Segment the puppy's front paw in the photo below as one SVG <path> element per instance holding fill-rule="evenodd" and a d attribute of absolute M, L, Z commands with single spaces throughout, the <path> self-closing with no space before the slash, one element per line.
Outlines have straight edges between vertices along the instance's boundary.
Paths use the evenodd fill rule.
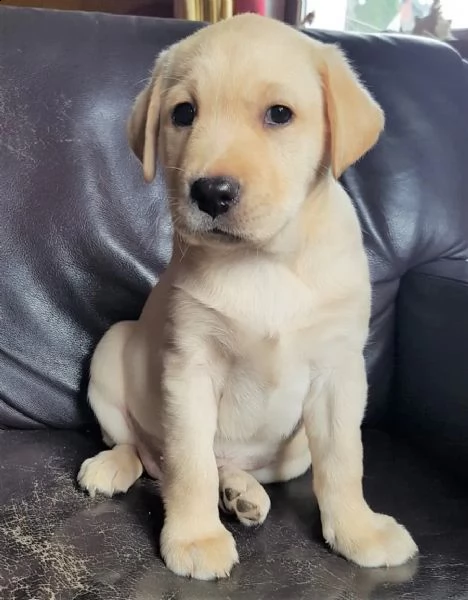
<path fill-rule="evenodd" d="M 324 537 L 333 549 L 348 559 L 364 567 L 382 567 L 397 566 L 406 562 L 416 554 L 419 549 L 406 529 L 390 516 L 370 512 L 364 519 L 357 519 L 350 523 L 344 521 L 337 527 L 324 526 Z"/>
<path fill-rule="evenodd" d="M 165 525 L 161 534 L 161 554 L 168 568 L 178 575 L 187 576 L 203 580 L 208 580 L 226 577 L 230 574 L 231 569 L 238 561 L 238 556 L 233 536 L 220 523 L 218 528 L 205 536 L 193 538 L 187 537 L 180 537 L 180 532 L 184 530 L 179 525 L 175 532 L 170 525 Z"/>

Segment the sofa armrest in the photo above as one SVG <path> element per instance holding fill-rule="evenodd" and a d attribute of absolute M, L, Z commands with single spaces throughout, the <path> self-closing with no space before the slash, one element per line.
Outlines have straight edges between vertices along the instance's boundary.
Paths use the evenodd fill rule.
<path fill-rule="evenodd" d="M 468 473 L 468 260 L 440 260 L 416 272 L 409 272 L 402 280 L 398 303 L 396 357 L 396 398 L 392 421 L 396 432 L 403 434 L 433 456 L 442 460 L 466 477 Z"/>

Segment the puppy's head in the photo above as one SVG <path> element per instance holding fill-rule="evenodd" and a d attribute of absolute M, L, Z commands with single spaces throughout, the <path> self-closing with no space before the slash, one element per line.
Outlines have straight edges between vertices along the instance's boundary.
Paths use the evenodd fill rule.
<path fill-rule="evenodd" d="M 195 243 L 241 243 L 259 246 L 269 241 L 294 218 L 325 170 L 336 177 L 374 145 L 383 126 L 383 112 L 360 84 L 341 52 L 335 47 L 322 44 L 279 22 L 253 15 L 242 15 L 206 28 L 164 51 L 158 58 L 150 83 L 137 99 L 128 124 L 128 133 L 132 148 L 143 164 L 145 180 L 150 181 L 154 178 L 157 154 L 164 168 L 175 229 L 186 239 Z"/>

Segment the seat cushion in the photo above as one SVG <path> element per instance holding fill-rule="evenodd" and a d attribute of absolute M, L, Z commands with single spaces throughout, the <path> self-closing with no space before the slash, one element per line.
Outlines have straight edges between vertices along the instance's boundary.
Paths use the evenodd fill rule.
<path fill-rule="evenodd" d="M 2 600 L 51 600 L 148 600 L 171 599 L 186 600 L 223 598 L 248 600 L 305 599 L 431 598 L 444 600 L 467 597 L 468 533 L 467 491 L 447 478 L 434 466 L 388 435 L 372 431 L 365 434 L 366 462 L 365 488 L 368 499 L 374 509 L 392 514 L 409 528 L 420 547 L 421 557 L 402 567 L 389 569 L 361 569 L 330 552 L 322 541 L 318 508 L 312 495 L 310 474 L 288 484 L 269 486 L 273 510 L 262 528 L 248 530 L 231 521 L 227 523 L 238 541 L 241 563 L 234 570 L 230 579 L 213 583 L 178 578 L 166 569 L 159 555 L 158 540 L 163 515 L 157 485 L 149 479 L 142 479 L 125 495 L 110 499 L 99 497 L 91 499 L 75 487 L 75 476 L 82 460 L 101 449 L 94 436 L 72 432 L 34 431 L 2 431 L 0 435 L 1 474 L 0 507 L 0 587 Z"/>

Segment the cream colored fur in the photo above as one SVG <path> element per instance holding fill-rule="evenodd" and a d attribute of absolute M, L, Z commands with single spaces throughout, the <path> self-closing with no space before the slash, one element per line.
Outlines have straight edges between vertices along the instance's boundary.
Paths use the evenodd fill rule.
<path fill-rule="evenodd" d="M 128 127 L 131 146 L 143 162 L 146 179 L 154 178 L 157 152 L 165 171 L 174 226 L 174 251 L 170 265 L 150 296 L 138 321 L 115 324 L 99 343 L 92 360 L 89 399 L 110 449 L 83 463 L 78 482 L 92 494 L 125 492 L 145 470 L 161 480 L 166 515 L 160 549 L 168 567 L 178 574 L 204 579 L 227 576 L 238 559 L 235 542 L 219 518 L 218 501 L 247 525 L 263 523 L 271 503 L 261 484 L 298 477 L 313 464 L 314 490 L 320 507 L 324 538 L 339 553 L 362 566 L 400 565 L 418 551 L 408 532 L 392 518 L 372 512 L 362 492 L 363 463 L 360 427 L 366 404 L 367 387 L 363 356 L 370 311 L 369 272 L 356 213 L 337 177 L 375 143 L 385 122 L 380 108 L 361 85 L 339 50 L 314 41 L 281 23 L 246 14 L 206 28 L 165 51 L 158 60 L 150 83 L 137 99 Z M 189 199 L 189 184 L 194 178 L 219 175 L 237 178 L 242 187 L 240 202 L 215 222 L 232 237 L 210 233 L 214 222 Z M 287 125 L 272 128 L 263 123 L 266 110 L 277 103 L 291 107 L 295 118 Z M 174 127 L 170 115 L 175 104 L 191 101 L 198 111 L 192 127 Z"/>

